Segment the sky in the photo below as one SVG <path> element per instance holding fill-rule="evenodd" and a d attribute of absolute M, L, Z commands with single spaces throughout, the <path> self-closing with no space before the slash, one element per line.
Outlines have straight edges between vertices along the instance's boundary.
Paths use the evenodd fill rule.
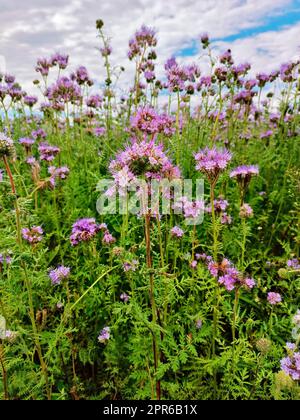
<path fill-rule="evenodd" d="M 164 62 L 171 56 L 178 56 L 180 61 L 197 62 L 201 66 L 201 48 L 198 35 L 207 31 L 214 42 L 215 50 L 221 52 L 230 47 L 236 62 L 249 61 L 253 66 L 253 71 L 270 71 L 277 68 L 281 63 L 300 57 L 300 0 L 128 0 L 25 0 L 0 0 L 0 69 L 16 75 L 17 79 L 29 93 L 37 93 L 32 81 L 37 77 L 34 68 L 37 57 L 49 56 L 56 52 L 66 53 L 70 54 L 70 68 L 85 64 L 94 79 L 104 80 L 105 72 L 102 59 L 97 49 L 101 45 L 95 27 L 95 20 L 101 18 L 104 22 L 104 30 L 110 38 L 113 51 L 111 59 L 114 66 L 124 66 L 127 71 L 122 76 L 120 83 L 124 91 L 130 82 L 133 72 L 133 64 L 127 58 L 128 40 L 142 24 L 157 28 L 158 35 L 158 61 L 162 70 Z"/>

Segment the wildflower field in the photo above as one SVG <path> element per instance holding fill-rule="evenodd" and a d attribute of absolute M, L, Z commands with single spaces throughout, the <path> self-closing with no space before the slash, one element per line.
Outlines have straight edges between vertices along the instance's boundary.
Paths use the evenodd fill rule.
<path fill-rule="evenodd" d="M 253 73 L 249 63 L 237 63 L 230 49 L 217 56 L 207 34 L 201 35 L 202 55 L 194 65 L 172 58 L 162 64 L 156 54 L 157 35 L 154 29 L 142 26 L 129 41 L 128 59 L 135 65 L 135 75 L 125 95 L 119 95 L 118 82 L 125 70 L 111 66 L 110 59 L 113 52 L 102 21 L 98 20 L 99 73 L 103 80 L 93 80 L 83 65 L 73 72 L 69 71 L 69 56 L 59 53 L 38 60 L 32 74 L 32 93 L 25 92 L 12 74 L 0 74 L 0 399 L 9 399 L 210 400 L 240 399 L 245 400 L 300 399 L 300 261 L 299 257 L 300 179 L 300 60 L 274 64 L 273 73 Z M 157 67 L 163 68 L 163 77 L 157 77 Z"/>

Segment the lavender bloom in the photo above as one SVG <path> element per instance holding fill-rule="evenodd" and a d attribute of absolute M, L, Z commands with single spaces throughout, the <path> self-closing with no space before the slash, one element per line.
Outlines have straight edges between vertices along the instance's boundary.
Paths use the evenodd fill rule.
<path fill-rule="evenodd" d="M 69 55 L 62 54 L 58 53 L 57 53 L 52 56 L 51 61 L 52 66 L 58 65 L 59 69 L 63 70 L 67 68 L 69 59 Z"/>
<path fill-rule="evenodd" d="M 276 305 L 280 303 L 282 300 L 282 298 L 280 294 L 278 293 L 273 292 L 269 292 L 267 296 L 267 298 L 268 302 L 272 305 Z"/>
<path fill-rule="evenodd" d="M 273 135 L 273 131 L 271 130 L 269 130 L 265 132 L 260 135 L 260 138 L 263 139 L 268 139 Z"/>
<path fill-rule="evenodd" d="M 123 268 L 125 272 L 131 271 L 135 272 L 139 264 L 138 260 L 135 260 L 135 259 L 130 262 L 126 262 L 123 264 Z"/>
<path fill-rule="evenodd" d="M 81 66 L 74 72 L 76 73 L 72 73 L 71 76 L 70 75 L 72 81 L 76 81 L 78 84 L 79 85 L 88 84 L 86 85 L 91 86 L 93 85 L 93 81 L 90 78 L 87 70 L 86 67 L 82 66 Z"/>
<path fill-rule="evenodd" d="M 258 82 L 258 87 L 262 88 L 267 84 L 265 83 L 269 82 L 269 75 L 268 75 L 264 73 L 261 73 L 257 74 L 256 78 Z"/>
<path fill-rule="evenodd" d="M 181 238 L 183 236 L 184 232 L 180 227 L 176 226 L 171 229 L 171 235 L 174 237 Z"/>
<path fill-rule="evenodd" d="M 300 262 L 298 258 L 294 258 L 287 261 L 287 267 L 295 270 L 300 270 Z"/>
<path fill-rule="evenodd" d="M 35 68 L 36 72 L 39 72 L 43 77 L 47 77 L 49 73 L 49 70 L 52 66 L 52 62 L 46 58 L 41 58 L 37 60 L 37 64 Z"/>
<path fill-rule="evenodd" d="M 100 333 L 100 335 L 98 337 L 98 341 L 101 343 L 106 343 L 110 338 L 110 327 L 104 327 Z"/>
<path fill-rule="evenodd" d="M 94 237 L 96 236 L 96 235 L 99 231 L 99 226 L 96 222 L 94 218 L 85 218 L 77 221 L 73 224 L 72 228 L 72 232 L 70 238 L 71 244 L 74 246 L 78 245 L 80 242 L 84 241 L 88 241 Z"/>
<path fill-rule="evenodd" d="M 106 47 L 100 48 L 101 55 L 104 57 L 109 57 L 107 56 L 111 55 L 112 51 L 112 47 L 109 45 L 104 46 Z"/>
<path fill-rule="evenodd" d="M 153 135 L 155 134 L 162 133 L 167 136 L 173 135 L 175 131 L 174 124 L 175 121 L 173 117 L 171 117 L 166 114 L 161 115 L 157 114 L 155 110 L 149 106 L 144 106 L 146 107 L 139 108 L 136 113 L 131 119 L 131 130 L 134 132 L 139 132 Z"/>
<path fill-rule="evenodd" d="M 196 166 L 196 170 L 198 170 L 206 175 L 211 183 L 215 183 L 218 179 L 219 175 L 227 166 L 230 161 L 232 156 L 230 152 L 226 149 L 218 149 L 214 147 L 210 149 L 206 147 L 206 148 L 202 150 L 195 154 Z"/>
<path fill-rule="evenodd" d="M 198 262 L 195 260 L 194 260 L 190 263 L 190 267 L 193 269 L 196 269 Z"/>
<path fill-rule="evenodd" d="M 6 134 L 0 132 L 0 159 L 3 157 L 14 157 L 15 155 L 15 149 L 13 140 L 9 137 L 5 135 Z"/>
<path fill-rule="evenodd" d="M 116 240 L 111 234 L 107 229 L 104 233 L 102 241 L 104 245 L 105 244 L 109 245 L 115 242 Z"/>
<path fill-rule="evenodd" d="M 218 283 L 224 286 L 227 291 L 231 291 L 238 287 L 243 287 L 249 290 L 253 288 L 256 283 L 254 279 L 248 277 L 244 277 L 232 264 L 228 259 L 223 259 L 221 263 L 217 263 L 210 258 L 206 258 L 207 266 L 212 276 L 218 279 Z"/>
<path fill-rule="evenodd" d="M 295 352 L 292 356 L 288 357 L 285 358 L 281 360 L 281 367 L 283 371 L 287 374 L 294 380 L 300 381 L 300 354 L 299 352 Z"/>
<path fill-rule="evenodd" d="M 231 224 L 232 222 L 232 217 L 225 212 L 226 213 L 222 213 L 221 216 L 221 224 L 227 225 L 225 224 Z"/>
<path fill-rule="evenodd" d="M 47 137 L 47 133 L 41 128 L 38 129 L 33 131 L 32 132 L 31 134 L 33 138 L 38 140 L 43 139 L 45 139 Z"/>
<path fill-rule="evenodd" d="M 129 301 L 130 297 L 128 294 L 124 293 L 123 292 L 120 296 L 120 300 L 121 300 L 125 303 L 127 303 Z"/>
<path fill-rule="evenodd" d="M 40 154 L 40 159 L 46 161 L 46 162 L 50 162 L 54 160 L 57 154 L 60 153 L 60 149 L 56 146 L 52 146 L 47 143 L 41 143 L 39 147 L 38 146 L 38 150 Z"/>
<path fill-rule="evenodd" d="M 50 100 L 55 102 L 64 104 L 68 102 L 75 102 L 81 100 L 81 92 L 80 88 L 77 83 L 75 83 L 73 79 L 69 79 L 68 77 L 61 77 L 49 88 L 47 92 L 47 96 Z M 80 74 L 83 79 L 82 84 L 86 80 L 81 72 Z M 75 80 L 77 75 L 74 75 Z"/>
<path fill-rule="evenodd" d="M 29 106 L 31 108 L 38 102 L 38 98 L 34 96 L 26 96 L 25 95 L 24 100 L 25 105 Z"/>
<path fill-rule="evenodd" d="M 241 206 L 240 210 L 239 215 L 241 218 L 249 218 L 253 216 L 253 210 L 249 204 L 245 203 Z"/>
<path fill-rule="evenodd" d="M 64 266 L 60 266 L 55 269 L 50 271 L 49 274 L 50 280 L 51 278 L 52 285 L 58 285 L 65 279 L 69 277 L 70 273 L 70 268 Z"/>
<path fill-rule="evenodd" d="M 96 137 L 100 137 L 104 135 L 105 135 L 106 131 L 107 130 L 103 127 L 95 127 L 93 130 L 93 132 Z"/>
<path fill-rule="evenodd" d="M 55 185 L 55 183 L 57 178 L 63 180 L 67 178 L 69 174 L 70 171 L 68 167 L 63 167 L 57 168 L 54 166 L 50 166 L 48 169 L 49 174 L 51 175 L 50 180 L 50 182 L 53 188 Z"/>
<path fill-rule="evenodd" d="M 196 322 L 196 327 L 197 329 L 201 329 L 203 324 L 203 323 L 201 319 L 197 319 Z"/>
<path fill-rule="evenodd" d="M 103 98 L 99 95 L 91 95 L 90 97 L 86 99 L 86 103 L 88 107 L 93 108 L 99 108 L 101 105 L 103 101 Z"/>
<path fill-rule="evenodd" d="M 33 245 L 38 243 L 42 241 L 43 237 L 43 229 L 39 226 L 34 226 L 31 228 L 23 228 L 22 231 L 22 235 L 23 239 Z"/>

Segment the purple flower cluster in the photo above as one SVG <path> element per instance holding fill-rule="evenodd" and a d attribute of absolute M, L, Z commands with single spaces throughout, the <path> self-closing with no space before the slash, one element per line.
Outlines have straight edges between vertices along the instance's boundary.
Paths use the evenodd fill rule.
<path fill-rule="evenodd" d="M 139 264 L 138 260 L 134 259 L 133 260 L 129 262 L 129 261 L 124 262 L 123 264 L 123 268 L 125 272 L 134 271 L 132 272 L 136 271 L 137 268 Z"/>
<path fill-rule="evenodd" d="M 121 189 L 127 187 L 131 182 L 136 180 L 140 176 L 144 176 L 148 179 L 156 179 L 158 180 L 166 178 L 170 180 L 180 178 L 180 172 L 178 168 L 174 166 L 163 150 L 163 145 L 156 145 L 154 141 L 147 142 L 143 141 L 139 142 L 133 141 L 131 145 L 117 155 L 115 160 L 110 163 L 109 169 L 115 181 L 116 187 Z M 112 194 L 114 191 L 110 191 Z"/>
<path fill-rule="evenodd" d="M 131 60 L 137 57 L 142 55 L 145 50 L 150 47 L 154 47 L 157 45 L 156 32 L 154 29 L 143 25 L 135 34 L 133 38 L 129 40 L 129 45 L 128 58 Z"/>
<path fill-rule="evenodd" d="M 44 161 L 49 162 L 53 161 L 58 153 L 60 153 L 60 149 L 56 146 L 52 146 L 47 143 L 41 143 L 38 148 L 38 150 L 40 154 L 40 159 Z"/>
<path fill-rule="evenodd" d="M 68 176 L 70 171 L 68 167 L 63 167 L 57 168 L 54 166 L 50 166 L 48 169 L 48 171 L 50 175 L 50 182 L 53 188 L 55 185 L 56 179 L 58 179 L 65 180 Z"/>
<path fill-rule="evenodd" d="M 180 227 L 176 226 L 171 229 L 171 235 L 174 237 L 181 238 L 183 236 L 184 232 Z"/>
<path fill-rule="evenodd" d="M 248 185 L 251 180 L 252 177 L 257 175 L 259 174 L 259 170 L 258 166 L 254 165 L 241 165 L 243 166 L 238 166 L 238 167 L 231 171 L 230 176 L 231 178 L 235 178 L 240 185 L 244 188 Z"/>
<path fill-rule="evenodd" d="M 25 105 L 29 106 L 31 108 L 38 102 L 38 98 L 35 96 L 30 96 L 26 95 L 25 97 L 24 95 L 24 101 Z"/>
<path fill-rule="evenodd" d="M 127 303 L 129 301 L 130 297 L 127 293 L 122 293 L 120 296 L 120 300 L 121 300 L 125 303 Z"/>
<path fill-rule="evenodd" d="M 247 289 L 251 289 L 255 286 L 256 282 L 253 278 L 243 276 L 232 264 L 228 259 L 223 259 L 221 263 L 217 263 L 209 256 L 205 256 L 206 260 L 208 269 L 213 277 L 218 278 L 218 283 L 224 286 L 227 291 L 231 291 L 238 287 L 243 287 Z"/>
<path fill-rule="evenodd" d="M 174 57 L 173 57 L 166 61 L 165 68 L 167 75 L 167 86 L 171 92 L 179 92 L 184 91 L 189 94 L 193 94 L 196 89 L 199 89 L 199 85 L 197 82 L 197 80 L 200 75 L 200 71 L 197 65 L 193 64 L 186 66 L 179 65 Z"/>
<path fill-rule="evenodd" d="M 290 376 L 293 380 L 298 381 L 300 380 L 300 352 L 296 352 L 294 353 L 293 353 L 289 356 L 281 360 L 281 367 L 284 372 Z"/>
<path fill-rule="evenodd" d="M 57 285 L 61 283 L 64 279 L 68 278 L 70 274 L 70 268 L 64 266 L 60 266 L 55 269 L 50 271 L 49 274 L 49 276 L 53 285 Z"/>
<path fill-rule="evenodd" d="M 10 265 L 8 264 L 11 264 L 12 260 L 11 255 L 7 254 L 4 254 L 0 253 L 0 270 L 1 268 L 4 264 Z"/>
<path fill-rule="evenodd" d="M 295 270 L 300 270 L 300 260 L 298 258 L 294 258 L 287 261 L 287 267 Z"/>
<path fill-rule="evenodd" d="M 69 57 L 68 55 L 57 53 L 55 53 L 51 58 L 51 62 L 52 66 L 56 66 L 56 65 L 62 70 L 66 69 L 68 65 Z"/>
<path fill-rule="evenodd" d="M 240 209 L 239 216 L 242 218 L 249 218 L 253 216 L 253 210 L 249 204 L 245 203 L 244 202 Z"/>
<path fill-rule="evenodd" d="M 89 108 L 93 108 L 95 109 L 100 107 L 103 101 L 103 98 L 99 95 L 92 95 L 86 99 L 86 104 Z"/>
<path fill-rule="evenodd" d="M 32 226 L 32 228 L 23 228 L 22 231 L 22 235 L 23 239 L 33 245 L 38 243 L 42 241 L 43 237 L 43 229 L 39 226 Z"/>
<path fill-rule="evenodd" d="M 231 153 L 226 149 L 217 149 L 215 146 L 211 149 L 207 148 L 204 149 L 195 154 L 196 166 L 196 170 L 198 170 L 206 175 L 211 183 L 216 182 L 218 178 L 220 173 L 225 170 L 232 157 Z"/>
<path fill-rule="evenodd" d="M 15 149 L 13 140 L 9 137 L 5 135 L 6 134 L 0 132 L 0 158 L 4 157 L 14 157 L 15 155 Z"/>
<path fill-rule="evenodd" d="M 55 103 L 62 103 L 64 104 L 70 102 L 75 103 L 81 99 L 81 92 L 80 88 L 77 83 L 65 76 L 59 78 L 56 82 L 47 89 L 46 95 L 50 101 L 52 101 Z"/>
<path fill-rule="evenodd" d="M 175 120 L 174 118 L 166 114 L 160 115 L 150 106 L 146 106 L 138 109 L 135 115 L 131 119 L 131 130 L 135 133 L 139 133 L 139 132 L 151 135 L 162 133 L 167 136 L 171 136 L 174 134 L 175 130 L 174 126 Z"/>
<path fill-rule="evenodd" d="M 72 228 L 72 232 L 70 238 L 71 244 L 74 246 L 78 245 L 80 242 L 85 241 L 83 242 L 88 241 L 94 237 L 96 236 L 96 235 L 100 230 L 101 229 L 94 218 L 86 218 L 78 220 L 73 224 Z"/>
<path fill-rule="evenodd" d="M 91 86 L 94 84 L 88 73 L 87 69 L 83 66 L 81 66 L 73 73 L 72 73 L 70 77 L 73 82 L 77 82 L 78 85 L 82 85 L 87 84 L 85 85 Z"/>
<path fill-rule="evenodd" d="M 110 327 L 104 327 L 100 333 L 100 335 L 98 337 L 98 341 L 101 343 L 106 343 L 110 338 Z"/>
<path fill-rule="evenodd" d="M 277 305 L 277 304 L 281 303 L 282 299 L 281 295 L 278 293 L 273 292 L 269 292 L 267 296 L 267 298 L 268 302 L 272 305 Z"/>

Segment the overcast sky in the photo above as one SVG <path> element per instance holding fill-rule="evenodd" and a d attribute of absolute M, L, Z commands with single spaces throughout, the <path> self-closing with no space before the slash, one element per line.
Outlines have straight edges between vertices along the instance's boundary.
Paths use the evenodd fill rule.
<path fill-rule="evenodd" d="M 0 0 L 0 68 L 5 61 L 7 71 L 16 75 L 19 82 L 33 94 L 35 90 L 31 83 L 36 76 L 34 68 L 37 57 L 48 56 L 55 52 L 64 52 L 70 54 L 71 66 L 84 65 L 89 69 L 93 77 L 99 80 L 104 79 L 104 70 L 101 59 L 95 47 L 100 46 L 99 41 L 96 36 L 95 19 L 102 18 L 105 23 L 105 30 L 110 37 L 113 50 L 112 60 L 114 64 L 124 65 L 131 75 L 132 64 L 126 59 L 128 39 L 142 23 L 156 28 L 158 32 L 158 54 L 161 65 L 173 54 L 190 61 L 199 59 L 199 34 L 207 31 L 215 41 L 215 45 L 222 50 L 230 46 L 237 61 L 249 61 L 255 65 L 255 70 L 271 70 L 278 67 L 280 63 L 298 57 L 300 53 L 300 0 L 139 0 Z M 127 79 L 123 76 L 123 84 L 125 87 Z"/>

